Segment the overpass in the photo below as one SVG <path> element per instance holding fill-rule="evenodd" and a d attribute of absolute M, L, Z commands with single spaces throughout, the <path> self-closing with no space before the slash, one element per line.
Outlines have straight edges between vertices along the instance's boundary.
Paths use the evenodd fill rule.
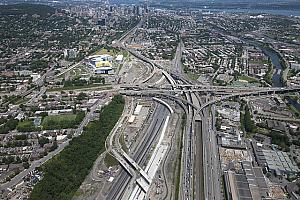
<path fill-rule="evenodd" d="M 167 71 L 164 71 L 162 66 L 153 62 L 149 59 L 145 57 L 137 52 L 124 46 L 124 43 L 122 43 L 118 46 L 129 52 L 134 56 L 145 62 L 150 64 L 154 69 L 157 68 L 161 69 L 164 75 L 170 84 L 160 88 L 155 88 L 152 86 L 144 84 L 138 85 L 129 85 L 128 87 L 124 86 L 126 90 L 120 90 L 121 94 L 129 95 L 142 96 L 164 96 L 168 98 L 172 99 L 176 101 L 180 101 L 190 106 L 196 110 L 193 114 L 193 116 L 200 115 L 205 108 L 218 102 L 235 97 L 247 96 L 256 95 L 264 95 L 276 93 L 282 93 L 300 91 L 300 88 L 264 88 L 260 87 L 240 88 L 232 87 L 214 86 L 194 85 L 189 82 L 185 80 L 175 73 L 171 73 Z M 183 99 L 178 97 L 187 92 L 199 92 L 225 95 L 226 96 L 218 97 L 201 105 L 195 105 L 188 99 Z M 189 169 L 192 167 L 187 163 L 186 169 L 187 173 L 185 177 L 187 182 L 188 182 L 192 179 L 193 171 Z M 190 191 L 193 191 L 192 187 L 185 192 L 189 195 L 185 195 L 185 199 L 189 199 L 193 197 Z M 173 78 L 183 80 L 182 82 L 189 84 L 177 84 Z M 190 137 L 194 134 L 192 129 L 189 129 L 188 132 Z M 191 127 L 193 125 L 194 118 L 191 123 Z M 133 90 L 130 89 L 133 88 Z"/>
<path fill-rule="evenodd" d="M 126 160 L 127 161 L 128 161 L 131 166 L 140 173 L 142 177 L 146 180 L 148 184 L 150 184 L 152 180 L 151 179 L 148 175 L 134 160 L 126 153 L 122 150 L 121 149 L 121 154 Z"/>
<path fill-rule="evenodd" d="M 223 93 L 244 92 L 260 91 L 289 90 L 292 92 L 299 91 L 300 87 L 249 87 L 251 88 L 243 87 L 234 87 L 214 86 L 205 86 L 201 85 L 194 87 L 187 85 L 170 84 L 159 87 L 156 87 L 152 85 L 148 84 L 121 84 L 119 88 L 124 89 L 145 90 L 157 90 L 165 92 L 172 90 L 176 91 L 193 92 L 200 92 Z M 166 75 L 167 80 L 170 81 L 174 81 L 170 75 Z M 165 70 L 163 73 L 168 74 Z"/>
<path fill-rule="evenodd" d="M 199 113 L 205 108 L 210 105 L 212 105 L 218 102 L 225 100 L 227 100 L 231 98 L 238 97 L 250 96 L 261 95 L 265 95 L 275 93 L 280 93 L 295 92 L 300 91 L 300 87 L 293 87 L 289 88 L 271 88 L 264 90 L 255 91 L 251 92 L 247 92 L 237 93 L 230 95 L 220 97 L 206 103 L 201 106 L 197 111 L 197 113 Z"/>
<path fill-rule="evenodd" d="M 255 88 L 255 90 L 247 91 L 231 92 L 231 95 L 228 95 L 216 98 L 215 101 L 219 101 L 217 99 L 224 100 L 234 97 L 242 96 L 261 95 L 281 93 L 295 92 L 300 91 L 300 87 L 289 87 L 285 88 L 281 87 L 274 87 L 272 88 L 258 88 L 260 89 Z M 120 90 L 121 95 L 122 94 L 129 95 L 141 95 L 146 94 L 150 95 L 153 94 L 157 95 L 170 96 L 166 94 L 171 94 L 171 96 L 174 96 L 178 95 L 184 92 L 199 92 L 204 91 L 206 90 L 198 89 L 176 89 L 172 90 L 166 89 L 162 89 L 142 88 L 144 89 L 126 90 Z M 187 101 L 183 99 L 182 100 L 186 103 L 188 102 Z M 216 88 L 215 92 L 219 91 Z"/>

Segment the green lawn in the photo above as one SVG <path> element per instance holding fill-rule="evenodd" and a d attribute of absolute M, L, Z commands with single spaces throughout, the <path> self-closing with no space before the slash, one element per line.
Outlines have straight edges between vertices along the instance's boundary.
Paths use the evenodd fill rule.
<path fill-rule="evenodd" d="M 38 130 L 39 129 L 35 128 L 35 126 L 32 120 L 23 120 L 25 121 L 21 121 L 18 123 L 17 130 L 20 132 L 30 132 Z"/>
<path fill-rule="evenodd" d="M 108 152 L 105 156 L 105 160 L 104 160 L 107 167 L 110 167 L 115 166 L 119 164 L 116 158 L 114 157 L 109 153 Z"/>
<path fill-rule="evenodd" d="M 65 115 L 58 115 L 46 116 L 44 120 L 43 119 L 43 124 L 47 123 L 51 120 L 55 120 L 53 121 L 58 122 L 63 120 L 70 121 L 74 121 L 76 117 L 76 114 L 69 114 Z"/>
<path fill-rule="evenodd" d="M 94 53 L 93 55 L 103 54 L 107 54 L 113 56 L 114 56 L 119 53 L 121 52 L 119 51 L 118 50 L 113 48 L 109 50 L 105 48 L 102 48 L 102 49 Z"/>
<path fill-rule="evenodd" d="M 187 73 L 188 77 L 192 80 L 197 80 L 199 77 L 200 76 L 192 72 L 188 71 Z"/>
<path fill-rule="evenodd" d="M 65 115 L 56 115 L 46 116 L 43 121 L 42 124 L 43 129 L 46 130 L 59 129 L 74 128 L 78 122 L 76 122 L 76 119 L 77 115 L 75 114 L 69 114 Z"/>
<path fill-rule="evenodd" d="M 238 80 L 244 80 L 250 83 L 253 83 L 258 82 L 260 81 L 252 77 L 246 76 L 240 76 L 239 75 Z"/>
<path fill-rule="evenodd" d="M 250 64 L 269 64 L 269 61 L 267 60 L 252 60 L 251 59 Z"/>

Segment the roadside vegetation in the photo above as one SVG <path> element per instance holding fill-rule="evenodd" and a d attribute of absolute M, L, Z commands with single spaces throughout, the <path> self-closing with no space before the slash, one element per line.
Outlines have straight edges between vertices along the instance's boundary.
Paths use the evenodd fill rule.
<path fill-rule="evenodd" d="M 272 79 L 274 71 L 272 64 L 269 64 L 267 73 L 266 73 L 264 77 L 264 81 L 270 85 L 272 85 Z"/>
<path fill-rule="evenodd" d="M 247 104 L 243 103 L 242 104 L 243 112 L 241 112 L 240 119 L 242 130 L 244 130 L 246 133 L 251 134 L 256 132 L 257 128 L 253 120 L 252 121 L 252 116 L 250 112 L 249 106 Z"/>
<path fill-rule="evenodd" d="M 105 140 L 108 135 L 121 115 L 124 107 L 124 100 L 121 95 L 118 95 L 113 98 L 111 103 L 106 106 L 105 105 L 101 111 L 99 120 L 90 123 L 85 129 L 82 135 L 73 139 L 67 147 L 59 154 L 42 166 L 40 170 L 44 171 L 44 177 L 34 188 L 30 197 L 31 200 L 67 200 L 72 199 L 79 186 L 81 185 L 86 176 L 87 176 L 99 154 L 103 152 L 105 148 Z"/>
<path fill-rule="evenodd" d="M 105 155 L 105 159 L 104 159 L 106 167 L 110 167 L 115 166 L 119 164 L 118 160 L 113 156 L 112 157 L 111 152 L 110 152 Z"/>
<path fill-rule="evenodd" d="M 186 114 L 183 114 L 182 116 L 181 127 L 181 131 L 180 140 L 178 142 L 179 151 L 177 161 L 175 166 L 177 166 L 177 170 L 174 171 L 177 172 L 175 176 L 175 195 L 175 200 L 178 200 L 179 198 L 180 186 L 181 168 L 182 155 L 183 145 L 183 137 L 186 124 Z"/>

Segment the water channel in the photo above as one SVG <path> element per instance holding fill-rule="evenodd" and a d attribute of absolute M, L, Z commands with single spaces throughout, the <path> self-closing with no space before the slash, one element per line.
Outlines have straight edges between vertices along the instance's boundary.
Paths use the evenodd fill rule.
<path fill-rule="evenodd" d="M 281 78 L 281 72 L 283 69 L 283 67 L 280 61 L 280 57 L 279 56 L 274 50 L 267 48 L 263 47 L 262 45 L 255 41 L 251 40 L 242 40 L 245 42 L 256 47 L 257 48 L 261 49 L 265 55 L 269 57 L 274 67 L 274 73 L 272 79 L 272 83 L 273 87 L 283 87 L 285 86 Z M 293 99 L 288 97 L 287 99 L 286 97 L 287 102 L 292 105 L 300 112 L 300 105 L 297 101 Z"/>

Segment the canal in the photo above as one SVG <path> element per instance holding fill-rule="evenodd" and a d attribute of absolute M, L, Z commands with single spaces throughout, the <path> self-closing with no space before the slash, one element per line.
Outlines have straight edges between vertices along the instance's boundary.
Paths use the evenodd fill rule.
<path fill-rule="evenodd" d="M 264 47 L 259 43 L 255 41 L 251 40 L 247 40 L 243 39 L 244 42 L 254 46 L 257 48 L 261 49 L 266 56 L 268 56 L 270 59 L 273 65 L 274 69 L 274 73 L 272 79 L 272 86 L 275 87 L 283 87 L 285 86 L 283 82 L 282 83 L 281 73 L 282 75 L 281 71 L 283 70 L 283 67 L 279 56 L 274 50 L 267 48 Z M 295 100 L 291 98 L 287 97 L 286 99 L 288 103 L 295 107 L 300 113 L 300 104 Z"/>

